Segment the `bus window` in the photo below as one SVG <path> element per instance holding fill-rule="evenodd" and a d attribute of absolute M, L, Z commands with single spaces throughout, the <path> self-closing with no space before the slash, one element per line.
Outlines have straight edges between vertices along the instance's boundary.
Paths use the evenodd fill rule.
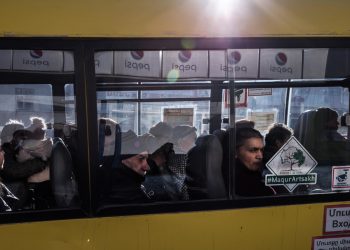
<path fill-rule="evenodd" d="M 75 122 L 74 94 L 72 84 L 65 87 L 67 96 L 63 96 L 58 93 L 54 94 L 54 90 L 58 89 L 57 84 L 54 88 L 52 84 L 44 84 L 24 83 L 22 84 L 0 84 L 0 94 L 3 108 L 0 112 L 1 140 L 1 147 L 4 154 L 4 160 L 1 175 L 2 182 L 17 199 L 8 203 L 13 211 L 21 210 L 48 209 L 62 207 L 73 207 L 78 205 L 78 195 L 76 175 L 76 167 L 77 141 Z M 67 185 L 71 188 L 66 189 Z"/>
<path fill-rule="evenodd" d="M 208 89 L 192 87 L 193 89 L 181 89 L 183 85 L 177 85 L 171 82 L 172 90 L 163 89 L 167 83 L 154 84 L 154 90 L 147 90 L 148 84 L 143 82 L 139 87 L 139 93 L 131 91 L 98 91 L 99 132 L 99 155 L 100 163 L 98 171 L 98 181 L 101 204 L 146 203 L 152 202 L 179 201 L 193 199 L 224 198 L 226 193 L 222 183 L 220 196 L 210 196 L 204 186 L 207 183 L 194 183 L 193 176 L 193 171 L 204 171 L 208 164 L 214 163 L 207 161 L 206 154 L 215 155 L 216 159 L 215 164 L 221 176 L 222 156 L 222 147 L 218 139 L 213 135 L 209 135 L 209 130 L 202 121 L 210 116 L 210 98 L 211 94 L 210 85 Z M 117 98 L 101 98 L 107 96 L 106 93 Z M 148 153 L 145 161 L 144 150 Z"/>
<path fill-rule="evenodd" d="M 338 128 L 339 120 L 346 120 L 344 114 L 349 111 L 348 89 L 342 87 L 341 77 L 347 74 L 331 67 L 336 56 L 347 50 L 288 48 L 252 48 L 247 50 L 229 49 L 218 51 L 197 50 L 187 51 L 132 51 L 114 52 L 114 61 L 110 50 L 94 56 L 99 58 L 99 65 L 107 64 L 106 71 L 96 70 L 98 133 L 98 165 L 97 169 L 98 197 L 101 204 L 144 203 L 166 201 L 170 202 L 203 199 L 232 197 L 239 200 L 243 197 L 286 195 L 302 195 L 314 193 L 333 193 L 343 189 L 332 186 L 338 175 L 346 176 L 348 160 L 346 154 L 347 149 L 348 127 Z M 185 70 L 186 66 L 177 66 L 190 59 L 199 57 L 198 62 L 192 61 L 194 70 Z M 334 137 L 337 141 L 324 143 L 315 139 Z M 321 116 L 322 111 L 333 117 L 332 122 Z M 316 129 L 316 124 L 324 124 L 321 130 Z M 242 57 L 247 59 L 247 65 L 243 65 Z M 334 130 L 327 131 L 333 122 Z M 212 187 L 217 190 L 213 192 L 207 191 Z M 312 135 L 317 131 L 321 136 Z M 211 186 L 213 179 L 216 184 Z M 238 63 L 242 65 L 231 66 Z M 175 161 L 178 166 L 174 168 Z"/>
<path fill-rule="evenodd" d="M 283 123 L 285 120 L 285 110 L 287 105 L 286 100 L 287 88 L 254 89 L 247 89 L 247 97 L 246 101 L 236 107 L 236 120 L 244 119 L 253 120 L 255 123 L 255 128 L 265 134 L 267 131 L 268 126 L 272 123 Z"/>
<path fill-rule="evenodd" d="M 311 110 L 316 109 L 320 107 L 328 107 L 333 109 L 337 111 L 341 115 L 344 113 L 348 112 L 349 102 L 349 93 L 347 88 L 339 87 L 309 87 L 307 88 L 292 88 L 291 93 L 290 114 L 288 123 L 291 127 L 295 126 L 296 121 L 300 114 L 307 110 Z"/>
<path fill-rule="evenodd" d="M 48 84 L 44 85 L 34 84 L 24 84 L 10 85 L 4 84 L 6 85 L 0 85 L 0 91 L 2 99 L 4 105 L 2 111 L 1 110 L 0 122 L 2 126 L 10 120 L 18 120 L 23 122 L 25 126 L 29 126 L 30 122 L 29 118 L 35 114 L 40 117 L 44 118 L 47 123 L 53 122 L 53 108 L 52 87 Z"/>
<path fill-rule="evenodd" d="M 241 135 L 238 128 L 236 132 L 236 142 L 238 146 L 242 142 L 240 138 L 251 136 L 256 139 L 250 141 L 251 151 L 246 143 L 247 150 L 243 152 L 244 147 L 240 148 L 238 156 L 236 150 L 236 158 L 240 159 L 236 165 L 236 193 L 243 196 L 268 195 L 280 195 L 320 193 L 332 193 L 348 189 L 344 188 L 349 168 L 350 158 L 348 152 L 350 145 L 348 134 L 349 128 L 346 119 L 349 109 L 349 95 L 348 88 L 338 87 L 305 87 L 303 88 L 291 88 L 288 100 L 287 97 L 287 88 L 279 89 L 273 88 L 271 94 L 266 96 L 248 96 L 247 101 L 242 107 L 236 107 L 236 119 L 246 119 L 254 122 L 254 129 L 259 131 L 260 135 L 251 132 Z M 254 161 L 258 158 L 263 160 L 262 176 L 257 171 L 255 177 L 255 183 L 260 183 L 259 187 L 249 184 L 247 180 L 254 181 L 253 173 L 239 171 L 241 165 L 250 166 L 248 160 Z M 243 153 L 250 154 L 253 158 L 244 158 Z M 242 192 L 238 189 L 253 190 L 250 192 Z M 246 181 L 241 181 L 246 173 Z M 256 90 L 248 89 L 248 93 Z M 261 194 L 259 190 L 267 190 Z M 251 168 L 255 167 L 252 162 Z M 283 114 L 288 114 L 286 118 Z"/>
<path fill-rule="evenodd" d="M 65 87 L 65 112 L 66 122 L 69 124 L 76 124 L 76 117 L 75 102 L 74 85 L 72 84 L 66 84 Z"/>

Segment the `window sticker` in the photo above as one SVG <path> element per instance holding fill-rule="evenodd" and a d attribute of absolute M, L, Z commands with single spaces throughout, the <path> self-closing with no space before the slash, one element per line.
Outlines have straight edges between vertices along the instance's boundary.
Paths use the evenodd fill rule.
<path fill-rule="evenodd" d="M 326 234 L 330 234 L 349 233 L 350 231 L 350 205 L 345 204 L 342 204 L 338 205 L 333 205 L 325 206 L 324 209 L 324 224 L 323 233 Z"/>
<path fill-rule="evenodd" d="M 272 88 L 250 88 L 252 89 L 248 89 L 248 96 L 261 96 L 272 95 Z"/>
<path fill-rule="evenodd" d="M 178 125 L 186 125 L 193 126 L 194 116 L 194 109 L 192 108 L 164 108 L 163 111 L 163 121 L 174 127 Z"/>
<path fill-rule="evenodd" d="M 333 236 L 331 237 L 327 236 L 323 236 L 313 237 L 312 240 L 312 250 L 341 250 L 350 249 L 350 235 L 342 235 L 340 236 Z"/>
<path fill-rule="evenodd" d="M 247 89 L 236 89 L 234 92 L 235 103 L 235 107 L 247 107 Z M 225 90 L 224 100 L 225 104 L 225 107 L 228 108 L 230 107 L 230 92 L 229 90 Z"/>
<path fill-rule="evenodd" d="M 350 175 L 349 170 L 350 172 L 350 166 L 333 166 L 332 169 L 332 189 L 333 191 L 340 190 L 350 190 Z"/>
<path fill-rule="evenodd" d="M 317 173 L 309 173 L 317 166 L 317 162 L 310 154 L 298 141 L 293 135 L 280 149 L 267 163 L 266 166 L 271 172 L 273 174 L 267 174 L 265 177 L 265 186 L 285 186 L 288 191 L 291 192 L 299 185 L 312 184 L 316 184 L 317 180 Z"/>

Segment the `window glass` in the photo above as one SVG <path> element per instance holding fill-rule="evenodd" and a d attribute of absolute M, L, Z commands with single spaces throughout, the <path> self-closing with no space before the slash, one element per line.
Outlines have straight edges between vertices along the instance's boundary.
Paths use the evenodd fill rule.
<path fill-rule="evenodd" d="M 0 111 L 1 145 L 3 159 L 0 159 L 3 166 L 0 172 L 2 183 L 2 193 L 7 195 L 1 196 L 0 211 L 10 211 L 37 210 L 68 207 L 74 207 L 78 205 L 77 172 L 76 173 L 77 142 L 75 120 L 75 113 L 74 94 L 71 85 L 66 85 L 66 97 L 53 93 L 52 84 L 1 84 L 0 88 L 1 104 L 2 108 Z"/>
<path fill-rule="evenodd" d="M 269 125 L 272 123 L 283 123 L 285 119 L 286 98 L 287 88 L 255 89 L 251 88 L 245 90 L 247 95 L 246 97 L 242 96 L 242 98 L 246 98 L 246 101 L 241 100 L 237 106 L 236 111 L 236 120 L 245 119 L 253 120 L 255 123 L 255 128 L 265 134 Z"/>
<path fill-rule="evenodd" d="M 75 102 L 74 85 L 72 84 L 66 84 L 65 87 L 65 114 L 67 123 L 72 124 L 76 124 L 76 120 L 75 119 L 76 115 L 75 106 Z"/>
<path fill-rule="evenodd" d="M 253 96 L 248 95 L 246 107 L 236 107 L 236 119 L 247 119 L 236 123 L 235 177 L 235 188 L 237 196 L 258 196 L 325 193 L 330 193 L 349 190 L 347 182 L 347 175 L 349 168 L 350 159 L 349 155 L 350 143 L 348 139 L 348 130 L 347 115 L 349 111 L 349 94 L 347 88 L 337 87 L 307 87 L 302 88 L 291 88 L 289 100 L 286 99 L 287 88 L 281 89 L 272 89 L 272 94 L 268 96 Z M 240 109 L 247 109 L 247 113 L 251 112 L 257 115 L 251 116 L 245 113 L 241 114 Z M 285 119 L 284 113 L 289 114 Z M 285 120 L 289 121 L 286 126 Z"/>
<path fill-rule="evenodd" d="M 148 98 L 155 98 L 159 99 L 164 98 L 191 98 L 206 97 L 210 97 L 210 90 L 205 90 L 200 89 L 196 90 L 178 90 L 166 91 L 162 90 L 158 91 L 142 91 L 141 94 L 141 98 L 147 99 Z"/>
<path fill-rule="evenodd" d="M 167 123 L 174 127 L 178 125 L 187 125 L 196 127 L 198 135 L 208 133 L 208 129 L 202 122 L 204 118 L 209 117 L 209 101 L 184 101 L 182 102 L 148 102 L 142 103 L 141 108 L 141 133 L 147 133 L 151 127 L 160 121 L 167 120 Z"/>
<path fill-rule="evenodd" d="M 203 118 L 210 118 L 210 90 L 153 90 L 151 91 L 141 91 L 140 99 L 99 100 L 97 105 L 99 113 L 99 157 L 101 161 L 98 170 L 98 184 L 101 204 L 113 204 L 117 205 L 128 203 L 170 202 L 194 199 L 225 198 L 226 194 L 221 169 L 223 148 L 219 140 L 213 135 L 208 135 L 209 131 L 208 124 L 203 125 Z M 215 163 L 221 178 L 221 183 L 209 190 L 206 183 L 196 181 L 206 175 L 207 165 Z M 215 158 L 213 162 L 207 161 L 206 154 L 210 154 Z M 102 97 L 106 94 L 100 91 L 98 96 Z M 113 95 L 120 96 L 117 90 Z"/>
<path fill-rule="evenodd" d="M 235 198 L 280 195 L 294 195 L 348 191 L 347 174 L 350 170 L 349 163 L 348 127 L 346 122 L 350 123 L 348 89 L 336 86 L 348 72 L 348 67 L 334 67 L 336 60 L 348 61 L 348 49 L 268 48 L 256 48 L 241 50 L 231 48 L 217 53 L 211 52 L 207 66 L 195 74 L 181 70 L 192 67 L 178 66 L 177 81 L 171 78 L 165 83 L 166 75 L 163 69 L 160 76 L 158 68 L 150 75 L 140 74 L 141 61 L 131 70 L 122 58 L 129 60 L 141 60 L 146 55 L 141 51 L 118 53 L 120 62 L 114 66 L 114 75 L 119 75 L 149 79 L 149 81 L 96 84 L 109 91 L 97 91 L 99 154 L 98 184 L 100 201 L 104 204 L 116 204 L 220 198 L 226 198 L 229 189 L 233 187 Z M 192 58 L 193 52 L 162 51 L 160 63 L 164 66 L 164 58 L 170 62 Z M 227 88 L 231 83 L 235 86 L 246 86 L 231 93 Z M 334 83 L 334 87 L 307 87 L 321 84 Z M 200 65 L 201 60 L 193 60 L 193 69 Z M 208 84 L 208 77 L 215 77 L 215 84 Z M 232 168 L 235 178 L 230 184 Z M 159 54 L 154 59 L 159 66 Z M 122 85 L 132 90 L 120 90 Z M 117 74 L 118 67 L 125 68 Z M 235 132 L 233 141 L 229 135 Z M 234 120 L 229 121 L 234 112 Z M 169 89 L 163 87 L 168 83 Z M 248 87 L 254 85 L 262 88 Z M 173 55 L 167 59 L 165 55 Z"/>

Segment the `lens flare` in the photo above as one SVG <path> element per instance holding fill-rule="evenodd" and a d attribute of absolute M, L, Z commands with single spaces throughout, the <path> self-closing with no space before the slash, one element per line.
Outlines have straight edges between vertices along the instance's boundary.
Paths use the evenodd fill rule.
<path fill-rule="evenodd" d="M 181 44 L 183 48 L 183 49 L 190 50 L 194 49 L 195 47 L 195 41 L 192 39 L 183 39 L 181 40 Z"/>
<path fill-rule="evenodd" d="M 174 69 L 170 71 L 167 76 L 167 81 L 170 82 L 176 82 L 178 80 L 179 76 L 179 71 Z"/>

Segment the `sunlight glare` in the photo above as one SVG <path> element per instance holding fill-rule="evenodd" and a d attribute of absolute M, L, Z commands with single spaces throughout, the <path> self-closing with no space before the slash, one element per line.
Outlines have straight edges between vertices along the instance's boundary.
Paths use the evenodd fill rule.
<path fill-rule="evenodd" d="M 237 8 L 240 0 L 211 0 L 211 6 L 213 7 L 212 9 L 216 11 L 214 11 L 216 15 L 221 15 L 225 17 L 227 17 L 233 14 Z"/>

